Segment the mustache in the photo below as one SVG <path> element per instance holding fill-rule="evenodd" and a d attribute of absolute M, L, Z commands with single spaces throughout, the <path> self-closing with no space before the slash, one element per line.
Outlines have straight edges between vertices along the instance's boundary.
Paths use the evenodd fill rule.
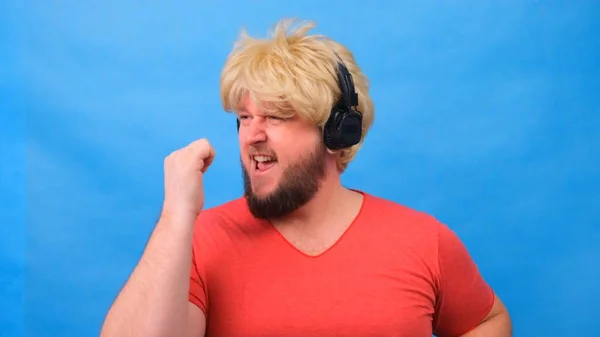
<path fill-rule="evenodd" d="M 250 146 L 248 150 L 248 154 L 251 156 L 258 155 L 264 155 L 276 158 L 277 157 L 275 153 L 276 152 L 274 152 L 270 150 L 265 147 L 262 147 Z"/>

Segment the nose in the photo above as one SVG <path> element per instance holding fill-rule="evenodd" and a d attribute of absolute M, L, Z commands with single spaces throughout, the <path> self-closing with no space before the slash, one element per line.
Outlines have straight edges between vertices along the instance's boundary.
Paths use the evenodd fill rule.
<path fill-rule="evenodd" d="M 264 125 L 261 122 L 259 118 L 253 118 L 251 122 L 244 128 L 245 138 L 245 142 L 250 145 L 266 141 L 266 133 L 264 129 Z"/>

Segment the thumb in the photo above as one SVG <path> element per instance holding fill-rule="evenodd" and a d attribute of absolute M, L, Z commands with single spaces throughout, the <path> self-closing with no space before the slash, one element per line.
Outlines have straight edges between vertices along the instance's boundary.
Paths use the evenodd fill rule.
<path fill-rule="evenodd" d="M 203 165 L 201 171 L 203 173 L 205 173 L 213 162 L 215 157 L 215 152 L 212 146 L 210 146 L 208 150 L 209 151 L 207 156 L 205 157 L 203 161 Z"/>

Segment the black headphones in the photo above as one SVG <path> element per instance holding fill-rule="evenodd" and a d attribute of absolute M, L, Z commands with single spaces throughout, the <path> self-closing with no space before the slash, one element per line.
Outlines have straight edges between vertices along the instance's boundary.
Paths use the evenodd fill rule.
<path fill-rule="evenodd" d="M 362 114 L 353 108 L 358 106 L 358 95 L 355 91 L 355 88 L 352 76 L 340 57 L 338 64 L 337 73 L 341 95 L 340 99 L 334 106 L 324 127 L 324 142 L 327 148 L 331 150 L 337 150 L 351 147 L 359 143 L 362 136 Z"/>
<path fill-rule="evenodd" d="M 340 99 L 334 106 L 324 127 L 324 143 L 328 149 L 333 151 L 351 147 L 359 143 L 362 136 L 362 114 L 353 107 L 358 107 L 358 94 L 356 93 L 352 76 L 340 57 L 338 64 L 337 71 L 338 82 L 341 93 Z M 240 127 L 240 121 L 236 119 L 238 132 Z"/>

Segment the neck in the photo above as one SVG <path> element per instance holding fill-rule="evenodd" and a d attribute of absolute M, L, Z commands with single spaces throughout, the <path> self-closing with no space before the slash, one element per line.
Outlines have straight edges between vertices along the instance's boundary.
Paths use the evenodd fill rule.
<path fill-rule="evenodd" d="M 344 187 L 341 182 L 340 174 L 336 171 L 330 171 L 322 181 L 320 188 L 313 198 L 303 206 L 292 213 L 277 219 L 271 219 L 271 222 L 278 227 L 287 226 L 302 227 L 308 231 L 317 229 L 322 225 L 337 217 L 347 209 L 346 205 L 349 205 L 351 200 L 357 196 L 357 193 Z"/>

